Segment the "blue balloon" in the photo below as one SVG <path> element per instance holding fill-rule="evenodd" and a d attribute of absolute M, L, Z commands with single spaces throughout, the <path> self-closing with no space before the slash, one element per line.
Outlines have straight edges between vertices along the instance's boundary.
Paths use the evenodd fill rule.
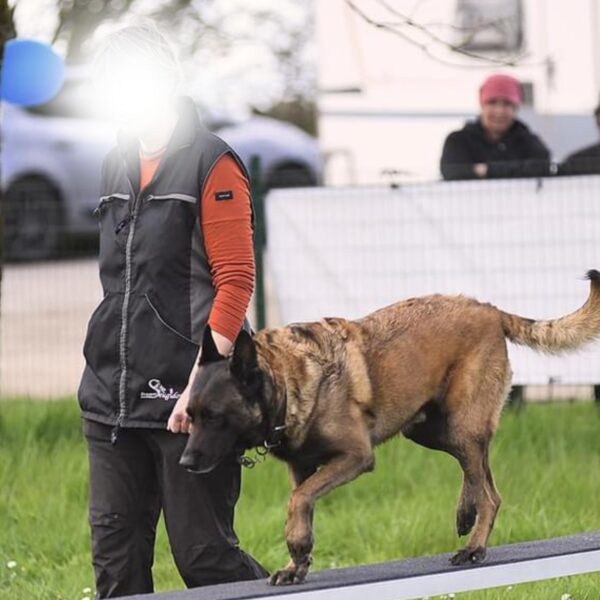
<path fill-rule="evenodd" d="M 63 85 L 65 68 L 62 58 L 48 45 L 34 40 L 17 39 L 8 41 L 4 48 L 4 56 L 0 84 L 0 98 L 8 102 L 19 105 L 26 106 L 41 104 L 50 100 L 56 95 Z"/>

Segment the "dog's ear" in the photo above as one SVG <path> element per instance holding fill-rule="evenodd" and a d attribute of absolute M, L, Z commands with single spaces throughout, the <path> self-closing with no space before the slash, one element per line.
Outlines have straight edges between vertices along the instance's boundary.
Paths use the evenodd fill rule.
<path fill-rule="evenodd" d="M 232 376 L 245 386 L 251 389 L 256 383 L 260 375 L 260 370 L 258 364 L 256 348 L 255 343 L 251 335 L 246 331 L 242 329 L 235 342 L 230 365 Z"/>
<path fill-rule="evenodd" d="M 212 331 L 209 325 L 207 324 L 204 330 L 201 355 L 199 361 L 199 366 L 206 364 L 226 359 L 220 354 L 217 348 L 212 335 Z"/>

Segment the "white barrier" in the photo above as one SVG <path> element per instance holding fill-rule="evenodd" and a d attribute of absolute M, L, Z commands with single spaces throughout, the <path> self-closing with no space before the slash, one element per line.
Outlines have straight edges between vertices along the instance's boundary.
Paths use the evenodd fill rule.
<path fill-rule="evenodd" d="M 466 294 L 526 317 L 550 318 L 569 313 L 585 301 L 589 284 L 581 278 L 589 268 L 600 268 L 600 176 L 533 180 L 510 180 L 421 184 L 398 187 L 318 188 L 275 190 L 266 199 L 268 263 L 282 322 L 314 320 L 326 316 L 358 317 L 402 298 L 433 293 Z M 600 382 L 600 343 L 584 351 L 565 357 L 546 357 L 524 348 L 510 347 L 515 384 L 588 384 Z"/>

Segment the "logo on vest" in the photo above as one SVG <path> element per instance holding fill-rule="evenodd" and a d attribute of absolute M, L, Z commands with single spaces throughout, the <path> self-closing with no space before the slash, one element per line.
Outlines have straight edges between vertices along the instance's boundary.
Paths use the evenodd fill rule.
<path fill-rule="evenodd" d="M 231 190 L 226 190 L 224 191 L 219 191 L 215 193 L 215 201 L 232 200 L 233 198 L 233 191 Z"/>
<path fill-rule="evenodd" d="M 171 388 L 167 389 L 160 381 L 159 379 L 152 379 L 148 381 L 148 386 L 154 391 L 150 392 L 141 392 L 140 397 L 142 399 L 160 399 L 165 401 L 172 400 L 177 400 L 182 394 Z"/>

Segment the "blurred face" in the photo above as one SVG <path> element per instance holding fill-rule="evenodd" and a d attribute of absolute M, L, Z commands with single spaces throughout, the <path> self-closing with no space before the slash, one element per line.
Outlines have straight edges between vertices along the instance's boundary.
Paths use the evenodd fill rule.
<path fill-rule="evenodd" d="M 127 57 L 115 57 L 95 83 L 104 109 L 112 120 L 122 129 L 130 135 L 141 138 L 150 137 L 163 129 L 165 119 L 172 115 L 176 92 L 176 82 L 173 74 L 152 63 L 150 59 L 145 57 L 125 56 Z"/>
<path fill-rule="evenodd" d="M 509 101 L 498 98 L 481 104 L 481 122 L 483 127 L 492 138 L 500 138 L 508 131 L 514 122 L 517 111 L 517 106 Z"/>

